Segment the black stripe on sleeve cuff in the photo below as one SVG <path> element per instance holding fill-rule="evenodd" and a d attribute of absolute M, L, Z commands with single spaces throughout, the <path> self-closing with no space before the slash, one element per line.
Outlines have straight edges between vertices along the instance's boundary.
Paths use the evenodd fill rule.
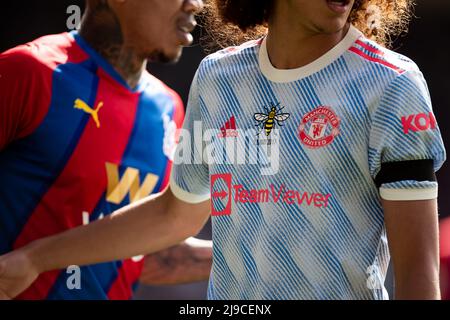
<path fill-rule="evenodd" d="M 406 161 L 394 162 L 382 163 L 380 172 L 377 175 L 375 179 L 375 183 L 378 189 L 382 184 L 408 180 L 421 181 L 436 181 L 436 176 L 434 170 L 434 160 L 413 160 L 411 161 Z"/>

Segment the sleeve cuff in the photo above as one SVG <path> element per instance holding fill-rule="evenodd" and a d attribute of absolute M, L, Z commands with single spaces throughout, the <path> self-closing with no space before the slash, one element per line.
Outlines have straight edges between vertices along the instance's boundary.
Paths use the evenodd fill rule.
<path fill-rule="evenodd" d="M 434 187 L 421 189 L 398 189 L 386 188 L 380 187 L 380 195 L 382 199 L 390 201 L 409 201 L 428 200 L 437 199 L 438 195 L 438 187 Z"/>
<path fill-rule="evenodd" d="M 172 177 L 171 176 L 170 183 L 170 188 L 173 194 L 180 200 L 187 203 L 192 204 L 197 204 L 206 201 L 210 199 L 210 194 L 199 195 L 192 193 L 186 191 L 178 186 Z"/>

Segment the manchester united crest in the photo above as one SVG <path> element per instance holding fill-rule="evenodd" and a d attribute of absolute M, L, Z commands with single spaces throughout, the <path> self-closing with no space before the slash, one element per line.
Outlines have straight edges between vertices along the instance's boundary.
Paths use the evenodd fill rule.
<path fill-rule="evenodd" d="M 340 132 L 340 119 L 330 107 L 320 106 L 304 116 L 299 128 L 299 137 L 302 143 L 308 147 L 314 149 L 320 148 L 329 145 Z"/>

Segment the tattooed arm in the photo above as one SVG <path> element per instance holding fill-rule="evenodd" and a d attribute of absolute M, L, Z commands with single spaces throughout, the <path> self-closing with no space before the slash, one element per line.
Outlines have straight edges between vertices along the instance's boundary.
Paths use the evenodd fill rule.
<path fill-rule="evenodd" d="M 183 243 L 165 250 L 146 256 L 144 267 L 140 280 L 141 284 L 152 285 L 174 285 L 206 280 L 209 278 L 212 261 L 212 242 L 193 238 L 190 238 Z"/>

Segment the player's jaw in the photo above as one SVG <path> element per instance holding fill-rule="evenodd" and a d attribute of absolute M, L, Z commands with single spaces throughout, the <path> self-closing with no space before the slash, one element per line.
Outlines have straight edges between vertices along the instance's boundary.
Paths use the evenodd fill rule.
<path fill-rule="evenodd" d="M 202 0 L 181 0 L 182 5 L 178 11 L 169 19 L 165 30 L 157 30 L 158 34 L 161 35 L 157 43 L 157 47 L 149 57 L 149 60 L 163 62 L 175 62 L 180 58 L 183 47 L 186 47 L 192 44 L 193 38 L 192 33 L 197 24 L 194 15 L 196 13 L 202 9 L 203 5 Z"/>
<path fill-rule="evenodd" d="M 195 19 L 193 15 L 184 14 L 177 18 L 168 37 L 162 41 L 166 41 L 166 45 L 157 61 L 164 62 L 176 62 L 180 58 L 182 51 L 183 47 L 186 47 L 192 44 L 193 40 L 192 32 L 195 28 L 197 24 Z"/>
<path fill-rule="evenodd" d="M 161 39 L 152 51 L 147 54 L 147 58 L 152 62 L 173 63 L 178 61 L 181 56 L 183 48 L 192 44 L 193 40 L 192 32 L 197 24 L 193 16 L 191 15 L 183 15 L 177 18 L 170 28 L 168 28 L 165 36 L 160 38 Z"/>
<path fill-rule="evenodd" d="M 286 14 L 291 15 L 293 14 L 297 16 L 301 25 L 306 28 L 306 31 L 314 33 L 334 34 L 344 29 L 347 24 L 349 16 L 356 0 L 316 0 L 312 1 L 308 0 L 289 0 L 293 6 L 287 9 L 291 12 Z"/>
<path fill-rule="evenodd" d="M 115 12 L 119 19 L 123 35 L 125 46 L 133 48 L 137 55 L 153 61 L 164 62 L 174 62 L 178 60 L 181 55 L 183 46 L 189 46 L 193 40 L 191 33 L 196 25 L 194 15 L 200 11 L 203 7 L 203 0 L 110 0 L 111 3 L 115 4 Z"/>
<path fill-rule="evenodd" d="M 320 2 L 324 14 L 322 15 L 324 19 L 323 21 L 319 21 L 319 26 L 324 31 L 328 33 L 333 33 L 339 31 L 343 29 L 347 23 L 350 14 L 356 0 L 319 0 L 316 2 Z"/>
<path fill-rule="evenodd" d="M 301 35 L 330 34 L 335 34 L 345 29 L 348 24 L 348 19 L 356 0 L 275 0 L 271 16 L 269 19 L 269 29 L 274 28 L 286 32 L 290 32 Z"/>

